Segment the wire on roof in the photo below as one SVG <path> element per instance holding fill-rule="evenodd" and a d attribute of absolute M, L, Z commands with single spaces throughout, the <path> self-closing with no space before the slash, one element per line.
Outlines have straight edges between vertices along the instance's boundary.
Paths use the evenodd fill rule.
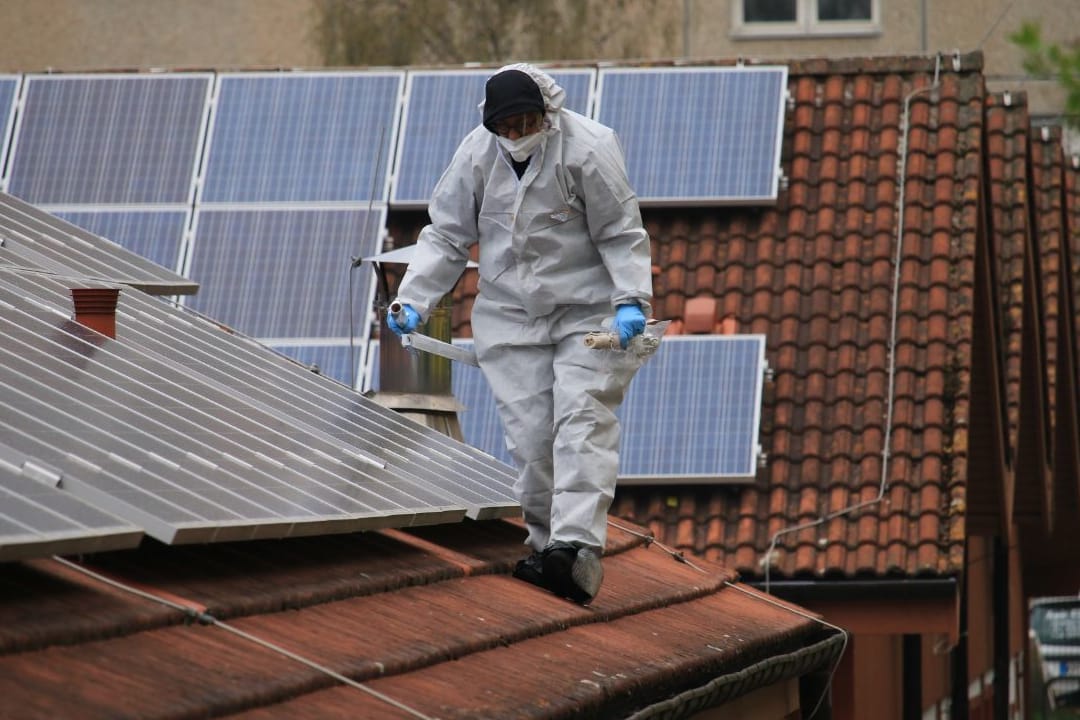
<path fill-rule="evenodd" d="M 173 601 L 113 579 L 55 555 L 53 560 L 69 568 L 116 589 L 165 606 L 183 613 L 186 617 L 204 624 L 214 626 L 286 657 L 324 674 L 343 684 L 355 688 L 421 720 L 437 720 L 401 702 L 337 672 L 332 669 L 278 645 L 223 622 L 207 612 L 197 603 L 191 601 L 187 604 Z"/>
<path fill-rule="evenodd" d="M 841 649 L 836 661 L 829 673 L 825 688 L 807 719 L 812 720 L 822 705 L 831 688 L 832 682 L 840 662 L 846 650 L 850 635 L 846 630 L 823 619 L 776 600 L 764 594 L 738 585 L 729 581 L 724 581 L 724 585 L 756 599 L 838 631 L 842 634 L 843 638 Z M 656 540 L 654 535 L 639 532 L 615 522 L 609 519 L 607 524 L 622 531 L 646 540 L 647 545 L 655 545 L 678 561 L 687 565 L 704 574 L 705 570 L 692 563 L 682 552 L 673 549 Z"/>

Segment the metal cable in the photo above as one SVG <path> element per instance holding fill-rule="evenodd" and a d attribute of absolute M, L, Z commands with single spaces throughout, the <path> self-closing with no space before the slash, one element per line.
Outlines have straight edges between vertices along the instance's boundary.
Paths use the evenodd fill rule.
<path fill-rule="evenodd" d="M 824 690 L 806 720 L 812 720 L 822 705 L 831 688 L 833 679 L 846 650 L 850 635 L 845 629 L 785 604 L 780 603 L 768 596 L 737 585 L 726 580 L 724 584 L 733 589 L 764 602 L 797 615 L 811 620 L 838 631 L 842 634 L 843 638 L 841 648 L 836 661 L 829 673 Z"/>
<path fill-rule="evenodd" d="M 701 573 L 706 574 L 705 570 L 699 567 L 687 558 L 683 552 L 671 548 L 656 540 L 654 535 L 642 533 L 626 527 L 608 519 L 607 524 L 629 534 L 630 534 L 646 540 L 646 546 L 654 544 L 662 550 L 668 553 L 672 558 L 681 563 L 685 564 Z"/>
<path fill-rule="evenodd" d="M 768 596 L 740 586 L 729 581 L 723 581 L 724 585 L 764 602 L 836 630 L 842 634 L 843 638 L 841 649 L 836 661 L 829 673 L 825 688 L 807 719 L 812 720 L 820 708 L 831 687 L 834 676 L 841 660 L 846 650 L 850 635 L 845 629 L 808 613 L 779 602 Z M 629 534 L 645 539 L 648 544 L 655 544 L 678 561 L 688 565 L 698 571 L 704 573 L 703 569 L 695 565 L 681 552 L 668 547 L 656 540 L 654 535 L 642 533 L 621 525 L 609 519 L 609 525 Z"/>
<path fill-rule="evenodd" d="M 51 558 L 63 565 L 109 586 L 181 612 L 187 617 L 201 623 L 214 626 L 302 664 L 328 676 L 341 683 L 370 695 L 421 720 L 437 720 L 401 702 L 303 656 L 223 622 L 207 612 L 175 602 L 108 577 L 55 555 Z"/>

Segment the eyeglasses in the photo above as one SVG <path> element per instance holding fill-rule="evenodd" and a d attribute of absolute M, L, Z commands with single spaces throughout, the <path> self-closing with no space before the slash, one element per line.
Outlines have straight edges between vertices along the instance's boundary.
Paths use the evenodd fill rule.
<path fill-rule="evenodd" d="M 532 134 L 538 131 L 542 127 L 544 115 L 540 113 L 524 113 L 496 121 L 492 125 L 495 134 L 504 137 L 508 137 L 511 132 L 515 132 L 520 136 L 524 136 Z"/>

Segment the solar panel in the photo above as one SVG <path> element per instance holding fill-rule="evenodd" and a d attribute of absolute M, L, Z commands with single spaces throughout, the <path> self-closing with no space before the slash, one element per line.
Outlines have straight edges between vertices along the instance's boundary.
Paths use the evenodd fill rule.
<path fill-rule="evenodd" d="M 257 345 L 132 290 L 122 291 L 117 316 L 117 340 L 110 340 L 68 319 L 67 285 L 53 279 L 6 273 L 0 275 L 0 337 L 0 432 L 14 447 L 63 473 L 66 490 L 100 508 L 135 523 L 153 537 L 171 543 L 219 541 L 335 532 L 496 517 L 515 512 L 509 472 L 470 448 L 412 422 Z"/>
<path fill-rule="evenodd" d="M 13 75 L 0 75 L 0 132 L 3 132 L 0 136 L 0 189 L 3 189 L 6 176 L 5 165 L 8 154 L 8 147 L 13 127 L 19 87 L 21 78 Z"/>
<path fill-rule="evenodd" d="M 320 343 L 311 343 L 300 345 L 271 345 L 272 349 L 295 360 L 308 369 L 335 380 L 351 388 L 354 382 L 359 379 L 358 369 L 362 363 L 363 350 L 367 343 L 355 338 L 355 350 L 345 342 L 337 342 L 332 344 Z"/>
<path fill-rule="evenodd" d="M 88 553 L 130 548 L 138 545 L 143 535 L 142 529 L 103 512 L 50 483 L 55 476 L 49 468 L 37 465 L 23 454 L 4 444 L 0 444 L 0 562 L 59 554 Z"/>
<path fill-rule="evenodd" d="M 763 335 L 727 335 L 723 336 L 676 336 L 664 339 L 657 353 L 637 373 L 618 412 L 622 427 L 619 479 L 622 484 L 737 482 L 753 479 L 757 469 L 761 398 L 765 365 Z M 452 386 L 456 400 L 465 408 L 458 414 L 464 441 L 507 464 L 513 464 L 504 441 L 504 433 L 490 388 L 480 369 L 458 363 L 453 365 Z M 378 352 L 372 350 L 369 387 L 378 387 Z M 471 347 L 471 343 L 456 340 L 455 344 Z"/>
<path fill-rule="evenodd" d="M 306 73 L 242 73 L 221 75 L 207 150 L 207 163 L 201 201 L 208 203 L 251 202 L 386 201 L 390 152 L 397 133 L 397 122 L 404 72 Z"/>
<path fill-rule="evenodd" d="M 616 130 L 624 148 L 630 181 L 642 204 L 662 205 L 771 204 L 777 199 L 780 173 L 780 159 L 787 78 L 787 67 L 606 68 L 600 70 L 597 95 L 597 119 Z"/>
<path fill-rule="evenodd" d="M 197 290 L 197 284 L 120 246 L 5 193 L 0 193 L 0 266 L 28 267 L 66 276 L 90 277 L 130 285 L 152 294 L 165 295 L 191 293 Z"/>
<path fill-rule="evenodd" d="M 118 244 L 124 248 L 168 269 L 176 271 L 180 269 L 181 247 L 189 221 L 189 211 L 165 211 L 96 208 L 87 210 L 53 211 L 55 216 Z"/>
<path fill-rule="evenodd" d="M 636 374 L 619 414 L 623 428 L 620 462 L 620 483 L 748 481 L 753 480 L 757 469 L 761 398 L 765 369 L 765 335 L 728 335 L 724 336 L 678 336 L 665 339 L 656 354 Z"/>
<path fill-rule="evenodd" d="M 409 73 L 406 86 L 406 102 L 402 120 L 403 128 L 397 150 L 391 203 L 403 206 L 426 206 L 435 185 L 449 163 L 455 150 L 467 134 L 480 124 L 481 116 L 477 106 L 484 98 L 484 86 L 493 71 L 488 69 L 469 71 L 417 71 Z M 585 115 L 590 111 L 591 93 L 595 72 L 591 69 L 567 69 L 548 72 L 566 91 L 565 107 Z"/>
<path fill-rule="evenodd" d="M 207 116 L 211 74 L 200 73 L 148 75 L 83 75 L 27 76 L 21 112 L 16 125 L 7 191 L 34 204 L 190 204 L 193 198 L 195 174 Z"/>
<path fill-rule="evenodd" d="M 377 205 L 370 214 L 362 209 L 213 209 L 202 206 L 197 209 L 189 275 L 201 285 L 198 295 L 187 299 L 187 305 L 250 336 L 283 344 L 281 338 L 349 338 L 349 277 L 351 258 L 369 255 L 379 248 L 386 209 Z M 360 323 L 361 341 L 366 341 L 374 285 L 371 271 L 362 267 L 353 272 L 353 318 Z"/>

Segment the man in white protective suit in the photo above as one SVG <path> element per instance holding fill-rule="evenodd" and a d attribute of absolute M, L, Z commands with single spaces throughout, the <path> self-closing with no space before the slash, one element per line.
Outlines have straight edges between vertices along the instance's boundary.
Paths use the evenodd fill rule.
<path fill-rule="evenodd" d="M 616 488 L 620 427 L 615 412 L 641 362 L 633 352 L 589 350 L 584 343 L 586 333 L 609 328 L 619 334 L 622 347 L 644 330 L 652 296 L 650 240 L 642 225 L 637 199 L 629 184 L 622 149 L 613 130 L 563 107 L 566 92 L 547 74 L 528 64 L 504 66 L 486 82 L 483 123 L 466 136 L 433 192 L 429 207 L 430 223 L 419 234 L 416 252 L 396 296 L 404 310 L 387 323 L 396 334 L 413 332 L 462 275 L 473 245 L 479 243 L 479 288 L 471 318 L 476 356 L 493 392 L 519 476 L 514 489 L 522 507 L 532 553 L 517 564 L 513 575 L 579 603 L 588 604 L 600 589 L 603 573 L 600 559 L 606 538 L 606 517 Z"/>

